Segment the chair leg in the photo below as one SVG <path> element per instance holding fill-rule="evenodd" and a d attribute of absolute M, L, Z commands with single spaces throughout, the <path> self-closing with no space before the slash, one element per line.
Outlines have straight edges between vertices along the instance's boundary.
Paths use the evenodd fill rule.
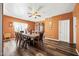
<path fill-rule="evenodd" d="M 24 44 L 24 48 L 27 49 L 27 41 L 25 41 Z"/>
<path fill-rule="evenodd" d="M 18 42 L 16 40 L 16 46 L 18 46 Z"/>
<path fill-rule="evenodd" d="M 27 49 L 27 44 L 29 43 L 25 42 L 25 49 Z"/>
<path fill-rule="evenodd" d="M 30 45 L 30 40 L 28 43 L 29 47 Z"/>
<path fill-rule="evenodd" d="M 23 41 L 22 46 L 23 49 L 25 45 L 25 41 Z"/>
<path fill-rule="evenodd" d="M 34 39 L 33 41 L 33 47 L 34 45 Z"/>
<path fill-rule="evenodd" d="M 22 45 L 21 47 L 22 43 L 22 40 L 20 40 L 19 43 L 19 48 L 22 48 Z"/>
<path fill-rule="evenodd" d="M 23 48 L 27 49 L 27 45 L 28 43 L 29 42 L 25 41 L 23 43 Z"/>

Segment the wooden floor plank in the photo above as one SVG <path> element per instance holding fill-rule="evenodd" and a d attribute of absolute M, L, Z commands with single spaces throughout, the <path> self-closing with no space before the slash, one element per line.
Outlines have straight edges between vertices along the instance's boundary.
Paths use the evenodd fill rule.
<path fill-rule="evenodd" d="M 17 48 L 16 45 L 15 40 L 7 41 L 9 42 L 4 42 L 4 48 L 3 49 L 5 57 L 6 56 L 10 55 L 11 56 L 18 56 L 16 55 L 21 56 L 39 56 L 37 55 L 42 56 L 77 56 L 77 54 L 74 47 L 70 47 L 68 43 L 59 41 L 50 40 L 46 39 L 44 42 L 44 47 L 41 48 L 43 49 L 39 49 L 31 46 L 30 45 L 28 49 L 21 48 Z"/>

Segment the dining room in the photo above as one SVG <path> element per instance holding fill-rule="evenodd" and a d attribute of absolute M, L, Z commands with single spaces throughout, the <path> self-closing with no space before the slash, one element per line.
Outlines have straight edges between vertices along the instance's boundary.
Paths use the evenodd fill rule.
<path fill-rule="evenodd" d="M 2 34 L 3 38 L 3 55 L 6 56 L 72 56 L 77 55 L 77 52 L 75 51 L 76 47 L 76 43 L 72 43 L 74 42 L 73 37 L 73 13 L 75 13 L 74 10 L 75 4 L 73 3 L 65 3 L 67 4 L 61 3 L 44 3 L 46 4 L 42 3 L 4 3 L 3 6 L 3 36 Z M 64 32 L 63 34 L 59 32 Z"/>
<path fill-rule="evenodd" d="M 11 48 L 15 49 L 16 47 L 23 48 L 27 48 L 25 49 L 29 48 L 29 45 L 33 46 L 37 46 L 35 47 L 40 48 L 40 44 L 39 46 L 40 41 L 42 42 L 42 40 L 38 41 L 40 40 L 38 39 L 42 39 L 43 33 L 44 33 L 43 28 L 43 23 L 37 23 L 37 25 L 35 22 L 29 21 L 28 21 L 21 19 L 9 16 L 4 15 L 3 18 L 4 19 L 3 22 L 3 29 L 4 27 L 3 32 L 3 41 L 5 42 L 4 45 L 4 55 L 10 55 L 10 53 L 9 52 L 11 51 L 15 51 L 16 50 L 11 50 Z M 38 28 L 39 30 L 34 31 L 35 29 L 35 24 L 36 24 L 36 29 Z M 39 27 L 41 27 L 42 30 L 39 29 Z M 9 51 L 8 53 L 7 54 L 8 49 Z M 40 24 L 41 26 L 38 25 Z M 40 37 L 39 36 L 40 34 Z"/>

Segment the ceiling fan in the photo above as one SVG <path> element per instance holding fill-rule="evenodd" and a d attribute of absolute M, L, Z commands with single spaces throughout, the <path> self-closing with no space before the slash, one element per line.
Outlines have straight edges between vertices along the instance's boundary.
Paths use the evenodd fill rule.
<path fill-rule="evenodd" d="M 37 17 L 41 17 L 41 14 L 39 12 L 43 7 L 44 6 L 39 6 L 38 9 L 33 9 L 32 7 L 28 7 L 28 8 L 30 11 L 29 13 L 28 11 L 29 17 L 34 17 L 36 20 Z"/>

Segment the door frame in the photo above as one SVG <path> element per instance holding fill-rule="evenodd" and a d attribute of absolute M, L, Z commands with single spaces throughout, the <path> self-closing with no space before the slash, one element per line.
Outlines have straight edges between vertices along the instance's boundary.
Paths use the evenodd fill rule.
<path fill-rule="evenodd" d="M 74 15 L 73 20 L 73 43 L 76 44 L 76 17 Z M 75 23 L 75 24 L 74 25 L 74 23 Z M 74 31 L 75 31 L 75 32 L 74 33 Z"/>
<path fill-rule="evenodd" d="M 69 21 L 69 25 L 68 23 L 69 27 L 68 36 L 69 34 L 68 38 L 69 36 L 69 42 L 67 43 L 70 43 L 70 19 L 68 20 L 69 19 L 65 20 L 59 20 L 58 25 L 58 37 L 59 41 L 63 41 L 63 40 L 61 40 L 59 39 L 60 33 L 60 27 L 59 29 L 60 25 L 59 23 L 62 21 Z M 66 41 L 64 41 L 64 42 L 68 42 Z"/>

